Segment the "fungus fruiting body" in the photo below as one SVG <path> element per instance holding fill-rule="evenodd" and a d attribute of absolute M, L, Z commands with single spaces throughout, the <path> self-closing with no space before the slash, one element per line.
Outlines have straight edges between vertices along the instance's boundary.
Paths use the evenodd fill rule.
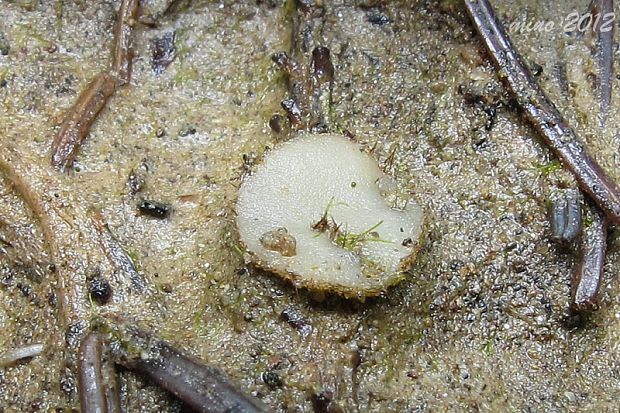
<path fill-rule="evenodd" d="M 385 191 L 395 188 L 371 156 L 363 152 L 360 145 L 341 136 L 330 134 L 305 134 L 284 143 L 267 153 L 253 174 L 246 176 L 241 186 L 236 210 L 238 231 L 249 262 L 291 280 L 298 286 L 314 290 L 335 292 L 346 297 L 362 298 L 378 294 L 403 278 L 403 273 L 411 263 L 418 248 L 423 218 L 422 210 L 414 203 L 409 201 L 404 209 L 393 209 L 385 199 Z"/>

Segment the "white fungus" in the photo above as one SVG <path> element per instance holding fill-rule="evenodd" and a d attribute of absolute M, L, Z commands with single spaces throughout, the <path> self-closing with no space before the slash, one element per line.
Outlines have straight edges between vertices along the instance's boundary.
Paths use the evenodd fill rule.
<path fill-rule="evenodd" d="M 242 184 L 236 209 L 238 231 L 249 262 L 293 281 L 295 285 L 313 290 L 332 291 L 347 297 L 365 298 L 379 293 L 403 278 L 403 273 L 413 260 L 419 244 L 423 215 L 419 207 L 410 201 L 404 211 L 391 208 L 381 194 L 387 189 L 393 190 L 390 180 L 380 169 L 373 158 L 362 151 L 359 145 L 339 135 L 317 134 L 297 137 L 268 152 L 254 174 L 247 176 Z"/>

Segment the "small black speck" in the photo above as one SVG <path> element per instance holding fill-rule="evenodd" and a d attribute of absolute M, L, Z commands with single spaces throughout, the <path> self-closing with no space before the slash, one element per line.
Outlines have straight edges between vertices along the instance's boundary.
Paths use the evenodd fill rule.
<path fill-rule="evenodd" d="M 160 202 L 148 200 L 142 200 L 138 206 L 139 212 L 143 215 L 147 215 L 154 218 L 163 219 L 167 218 L 170 215 L 171 207 L 168 205 Z"/>
<path fill-rule="evenodd" d="M 263 372 L 261 376 L 263 381 L 271 388 L 281 387 L 283 384 L 282 380 L 278 374 L 272 371 L 266 371 L 268 372 Z"/>
<path fill-rule="evenodd" d="M 8 81 L 6 79 L 2 79 L 4 80 L 0 81 L 0 88 L 4 88 L 5 87 L 8 85 Z"/>
<path fill-rule="evenodd" d="M 47 297 L 47 301 L 50 306 L 54 308 L 56 308 L 58 304 L 57 296 L 54 292 L 50 292 Z"/>
<path fill-rule="evenodd" d="M 533 62 L 531 66 L 532 72 L 533 75 L 537 77 L 541 75 L 543 72 L 543 68 L 540 64 Z"/>
<path fill-rule="evenodd" d="M 350 186 L 352 187 L 350 188 L 355 188 L 357 184 L 354 180 L 353 182 L 351 182 Z"/>
<path fill-rule="evenodd" d="M 276 114 L 271 117 L 271 118 L 269 122 L 269 125 L 272 131 L 276 133 L 281 133 L 282 131 L 282 126 L 283 118 L 280 114 Z"/>
<path fill-rule="evenodd" d="M 95 277 L 90 281 L 89 288 L 89 294 L 93 301 L 100 305 L 108 303 L 112 295 L 112 289 L 108 281 L 101 277 Z"/>
<path fill-rule="evenodd" d="M 313 407 L 314 412 L 321 413 L 330 411 L 330 407 L 333 395 L 330 391 L 321 391 L 320 393 L 311 395 L 311 400 Z"/>
<path fill-rule="evenodd" d="M 23 296 L 26 297 L 30 296 L 32 293 L 32 288 L 28 285 L 20 283 L 18 283 L 17 286 L 20 290 Z"/>
<path fill-rule="evenodd" d="M 374 12 L 367 15 L 367 21 L 372 24 L 375 25 L 382 26 L 391 23 L 391 20 L 385 14 L 376 12 Z"/>

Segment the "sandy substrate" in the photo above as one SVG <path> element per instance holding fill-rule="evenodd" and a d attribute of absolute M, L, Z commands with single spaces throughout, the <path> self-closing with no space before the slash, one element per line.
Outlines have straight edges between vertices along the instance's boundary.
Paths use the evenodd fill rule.
<path fill-rule="evenodd" d="M 133 81 L 116 93 L 93 126 L 72 173 L 62 176 L 49 167 L 49 147 L 62 115 L 93 76 L 108 66 L 117 2 L 0 1 L 0 149 L 55 212 L 52 223 L 58 234 L 78 234 L 53 247 L 38 217 L 3 175 L 0 181 L 0 220 L 10 224 L 26 255 L 0 253 L 0 353 L 28 343 L 46 343 L 42 356 L 0 370 L 0 412 L 67 411 L 78 408 L 74 368 L 60 350 L 76 348 L 64 329 L 56 293 L 59 255 L 74 263 L 72 317 L 81 321 L 106 313 L 119 313 L 154 331 L 177 346 L 223 369 L 239 386 L 279 412 L 322 412 L 330 398 L 333 411 L 362 412 L 498 411 L 614 411 L 620 403 L 620 248 L 617 229 L 610 229 L 601 310 L 579 323 L 567 316 L 570 274 L 576 255 L 549 241 L 548 201 L 575 183 L 509 102 L 460 2 L 323 1 L 322 12 L 312 18 L 309 43 L 329 47 L 336 72 L 328 115 L 331 132 L 353 135 L 397 181 L 400 200 L 416 200 L 427 212 L 426 238 L 406 281 L 365 303 L 307 293 L 272 275 L 244 266 L 235 228 L 234 209 L 241 177 L 250 162 L 287 136 L 273 134 L 267 123 L 288 95 L 287 81 L 269 57 L 283 49 L 307 63 L 310 57 L 298 40 L 306 29 L 292 1 L 184 2 L 169 10 L 166 2 L 146 2 L 142 19 L 156 24 L 137 24 Z M 596 71 L 588 39 L 561 28 L 570 11 L 586 11 L 588 1 L 546 5 L 524 0 L 502 2 L 496 6 L 503 21 L 554 21 L 553 31 L 512 32 L 514 42 L 531 66 L 541 65 L 540 83 L 609 174 L 619 182 L 620 112 L 612 110 L 605 130 L 599 129 L 591 75 Z M 89 222 L 93 210 L 100 210 L 114 235 L 158 294 L 147 301 L 120 289 L 105 309 L 88 302 L 84 284 L 93 272 L 115 277 L 108 261 L 92 251 Z M 123 396 L 129 412 L 181 411 L 183 406 L 145 380 L 123 370 Z M 175 31 L 177 58 L 159 75 L 151 67 L 154 40 Z M 171 204 L 170 218 L 159 220 L 138 215 L 136 206 L 142 197 Z M 141 192 L 132 196 L 127 182 L 133 170 L 146 182 Z M 463 96 L 471 92 L 485 96 L 484 103 L 469 103 Z M 618 102 L 619 80 L 614 78 L 612 102 Z"/>

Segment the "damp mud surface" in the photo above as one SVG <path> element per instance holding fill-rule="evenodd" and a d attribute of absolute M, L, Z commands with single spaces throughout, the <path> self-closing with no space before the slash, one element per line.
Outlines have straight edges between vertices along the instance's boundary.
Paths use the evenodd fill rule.
<path fill-rule="evenodd" d="M 135 30 L 132 82 L 117 91 L 97 118 L 70 172 L 62 175 L 50 166 L 50 145 L 64 114 L 91 79 L 108 65 L 118 1 L 0 1 L 0 221 L 0 355 L 30 344 L 45 344 L 42 354 L 0 369 L 0 412 L 78 411 L 79 401 L 71 352 L 89 319 L 117 314 L 151 331 L 176 346 L 222 369 L 244 392 L 255 395 L 275 412 L 614 411 L 620 403 L 620 242 L 617 228 L 610 227 L 600 309 L 586 318 L 568 313 L 574 253 L 551 242 L 548 209 L 551 198 L 577 186 L 521 115 L 499 80 L 460 1 L 320 1 L 304 12 L 306 1 L 145 1 Z M 427 214 L 425 235 L 416 260 L 403 281 L 378 297 L 361 302 L 297 289 L 289 282 L 245 264 L 235 225 L 235 206 L 242 177 L 271 147 L 288 138 L 287 129 L 276 134 L 268 124 L 290 93 L 286 77 L 271 60 L 272 54 L 285 51 L 306 65 L 316 45 L 329 48 L 334 68 L 325 129 L 359 141 L 396 182 L 398 201 L 414 200 Z M 596 68 L 589 37 L 563 28 L 569 13 L 587 11 L 587 2 L 544 3 L 518 0 L 495 3 L 501 21 L 554 21 L 552 31 L 508 31 L 543 87 L 604 169 L 619 182 L 620 113 L 611 109 L 604 130 L 599 126 L 593 80 Z M 184 406 L 144 378 L 123 370 L 121 374 L 122 400 L 129 412 L 184 411 Z M 101 251 L 97 230 L 123 248 L 150 293 L 116 287 L 121 278 Z M 93 280 L 109 279 L 113 293 L 103 305 L 92 299 Z M 618 102 L 620 81 L 614 76 L 612 102 Z M 16 174 L 30 192 L 15 184 Z"/>

